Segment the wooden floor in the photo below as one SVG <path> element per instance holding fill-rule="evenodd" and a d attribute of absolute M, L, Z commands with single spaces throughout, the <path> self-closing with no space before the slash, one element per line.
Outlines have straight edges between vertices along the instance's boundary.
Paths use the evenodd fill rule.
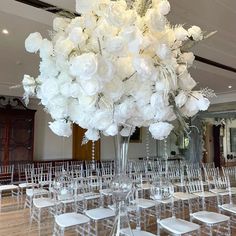
<path fill-rule="evenodd" d="M 53 235 L 53 224 L 54 220 L 52 216 L 48 215 L 42 218 L 41 230 L 39 232 L 38 226 L 34 221 L 30 227 L 29 209 L 23 209 L 23 202 L 18 207 L 16 203 L 16 199 L 8 196 L 4 196 L 2 200 L 2 208 L 0 214 L 0 236 L 49 236 Z M 66 236 L 75 236 L 77 235 L 74 229 L 64 231 Z M 146 229 L 156 235 L 156 224 Z M 236 235 L 236 230 L 233 230 L 231 235 Z M 99 236 L 105 236 L 104 233 L 99 233 Z M 162 232 L 161 235 L 168 235 Z M 204 232 L 200 235 L 206 235 Z"/>

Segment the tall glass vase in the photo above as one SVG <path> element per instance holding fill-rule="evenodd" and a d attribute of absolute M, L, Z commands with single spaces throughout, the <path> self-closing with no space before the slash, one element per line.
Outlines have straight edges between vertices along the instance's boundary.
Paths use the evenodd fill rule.
<path fill-rule="evenodd" d="M 127 156 L 129 143 L 130 135 L 126 137 L 121 136 L 119 132 L 115 138 L 116 166 L 116 177 L 112 180 L 111 185 L 113 197 L 115 203 L 116 211 L 116 215 L 115 220 L 110 236 L 128 236 L 126 235 L 134 236 L 130 227 L 127 209 L 127 198 L 132 190 L 132 180 L 128 176 L 126 171 L 127 169 Z"/>

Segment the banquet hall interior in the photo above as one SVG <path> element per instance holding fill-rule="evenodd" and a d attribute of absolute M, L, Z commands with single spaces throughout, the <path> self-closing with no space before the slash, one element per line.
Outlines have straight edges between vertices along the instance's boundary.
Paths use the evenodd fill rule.
<path fill-rule="evenodd" d="M 88 0 L 6 0 L 0 2 L 0 177 L 0 236 L 38 236 L 63 236 L 83 235 L 94 236 L 211 235 L 236 235 L 236 28 L 233 24 L 236 20 L 236 0 L 138 0 L 134 1 Z M 27 45 L 26 39 L 32 33 L 36 32 L 54 43 L 66 34 L 66 20 L 55 21 L 55 18 L 80 18 L 84 15 L 77 10 L 86 6 L 91 2 L 102 2 L 95 22 L 92 16 L 87 18 L 87 22 L 77 21 L 72 27 L 80 23 L 86 25 L 81 35 L 94 33 L 85 29 L 87 25 L 100 24 L 98 18 L 108 19 L 114 12 L 114 19 L 109 19 L 112 25 L 122 11 L 111 7 L 118 2 L 121 9 L 126 1 L 128 6 L 133 6 L 131 2 L 140 2 L 149 6 L 146 15 L 154 13 L 151 8 L 163 4 L 163 11 L 170 6 L 170 10 L 165 15 L 169 23 L 164 22 L 171 30 L 184 27 L 198 26 L 202 29 L 203 40 L 195 45 L 194 36 L 188 36 L 193 45 L 191 51 L 194 55 L 192 66 L 185 66 L 196 82 L 193 87 L 210 100 L 209 108 L 184 117 L 184 111 L 173 106 L 178 111 L 175 116 L 179 122 L 166 118 L 173 128 L 169 135 L 160 136 L 163 130 L 153 133 L 151 129 L 152 124 L 143 122 L 123 137 L 119 135 L 109 135 L 108 129 L 97 128 L 98 132 L 91 134 L 86 133 L 88 119 L 77 117 L 78 123 L 67 117 L 63 120 L 63 131 L 56 126 L 57 118 L 63 105 L 51 108 L 47 107 L 43 92 L 54 93 L 55 86 L 41 86 L 43 73 L 54 73 L 49 60 L 40 60 L 50 47 L 45 45 L 45 51 L 31 50 L 34 45 Z M 94 119 L 97 127 L 103 127 L 106 123 L 105 118 L 98 119 L 98 110 L 93 110 L 90 119 Z M 101 58 L 107 55 L 98 38 L 97 44 L 100 54 L 95 58 Z M 120 47 L 106 35 L 110 44 L 110 52 Z M 72 89 L 61 86 L 60 95 L 66 96 Z M 102 110 L 100 101 L 104 101 L 105 94 L 99 93 L 97 107 Z M 60 36 L 54 34 L 55 28 L 65 27 Z M 72 50 L 67 57 L 75 55 L 83 49 L 78 46 L 78 50 Z M 143 113 L 148 117 L 153 111 L 143 107 Z M 140 88 L 141 98 L 144 102 L 147 92 Z M 83 72 L 92 72 L 86 63 L 80 62 L 85 68 Z M 84 101 L 88 107 L 92 101 L 78 97 L 78 101 Z M 114 65 L 123 56 L 114 54 Z M 133 112 L 130 107 L 124 107 L 124 113 Z M 141 84 L 147 87 L 150 81 L 141 80 Z M 173 89 L 174 102 L 179 90 Z M 68 47 L 65 43 L 60 50 L 64 52 Z M 192 99 L 201 100 L 188 91 Z M 126 36 L 130 38 L 132 33 L 130 27 Z M 126 77 L 122 82 L 136 81 Z M 150 17 L 154 24 L 159 24 L 158 20 Z M 81 109 L 74 115 L 83 116 Z M 166 37 L 164 33 L 157 39 L 161 40 Z M 71 71 L 74 62 L 69 60 Z M 75 98 L 68 95 L 68 102 Z M 34 34 L 35 40 L 43 40 Z M 160 107 L 157 116 L 164 111 Z M 70 124 L 70 131 L 66 129 L 66 124 Z M 79 69 L 74 69 L 74 74 L 79 73 Z M 101 32 L 109 29 L 100 27 Z M 50 94 L 47 101 L 54 99 Z M 89 83 L 86 77 L 82 83 Z M 139 87 L 133 84 L 133 91 Z M 34 93 L 29 87 L 34 85 Z M 60 134 L 65 131 L 71 135 Z M 111 90 L 119 87 L 112 85 Z M 64 103 L 59 97 L 57 102 Z M 92 54 L 87 48 L 87 55 Z M 24 84 L 27 78 L 28 84 Z M 110 4 L 110 8 L 105 5 Z"/>

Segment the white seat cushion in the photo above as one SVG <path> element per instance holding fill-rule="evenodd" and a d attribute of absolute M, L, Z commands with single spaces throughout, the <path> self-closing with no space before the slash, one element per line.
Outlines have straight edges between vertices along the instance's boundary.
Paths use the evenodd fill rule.
<path fill-rule="evenodd" d="M 21 188 L 26 188 L 33 187 L 33 184 L 34 183 L 20 183 L 19 186 Z M 37 185 L 35 184 L 34 184 L 35 187 Z"/>
<path fill-rule="evenodd" d="M 197 224 L 184 220 L 172 217 L 173 218 L 167 218 L 160 221 L 159 224 L 164 228 L 170 232 L 174 233 L 172 234 L 177 234 L 177 235 L 189 233 L 193 231 L 201 229 L 199 228 L 201 227 Z"/>
<path fill-rule="evenodd" d="M 19 188 L 17 187 L 19 186 L 10 184 L 8 185 L 0 185 L 0 191 L 17 190 Z"/>
<path fill-rule="evenodd" d="M 219 207 L 226 211 L 236 214 L 236 204 L 224 204 Z"/>
<path fill-rule="evenodd" d="M 198 211 L 200 212 L 193 213 L 192 215 L 193 219 L 194 217 L 195 219 L 208 224 L 215 224 L 220 223 L 226 221 L 227 221 L 231 218 L 222 214 L 217 213 L 208 211 Z"/>
<path fill-rule="evenodd" d="M 221 195 L 228 195 L 229 193 L 229 191 L 225 189 L 211 189 L 210 192 Z"/>
<path fill-rule="evenodd" d="M 73 212 L 71 213 L 67 213 L 55 216 L 55 221 L 59 226 L 64 228 L 74 226 L 76 225 L 88 223 L 90 220 L 87 216 L 77 213 Z"/>
<path fill-rule="evenodd" d="M 136 230 L 132 230 L 133 235 L 132 236 L 155 236 L 155 235 L 146 231 Z M 130 230 L 126 229 L 124 229 L 123 231 L 122 229 L 122 234 L 129 236 L 131 236 L 131 235 Z"/>
<path fill-rule="evenodd" d="M 38 208 L 45 208 L 54 206 L 56 204 L 55 200 L 48 198 L 34 198 L 33 201 L 33 205 Z"/>
<path fill-rule="evenodd" d="M 174 197 L 183 201 L 187 200 L 192 199 L 198 198 L 199 197 L 193 194 L 191 194 L 184 192 L 175 192 L 173 195 Z"/>
<path fill-rule="evenodd" d="M 205 191 L 203 192 L 196 192 L 192 194 L 199 196 L 200 197 L 205 197 L 206 198 L 210 197 L 214 197 L 217 195 L 211 192 Z"/>
<path fill-rule="evenodd" d="M 150 208 L 155 206 L 155 201 L 153 200 L 146 199 L 140 198 L 138 199 L 135 200 L 135 201 L 138 206 L 139 207 L 145 209 Z"/>
<path fill-rule="evenodd" d="M 35 195 L 39 195 L 48 194 L 49 192 L 47 190 L 43 189 L 26 189 L 26 195 L 30 197 L 33 197 Z"/>
<path fill-rule="evenodd" d="M 97 209 L 93 209 L 85 211 L 85 214 L 90 218 L 94 220 L 100 220 L 111 217 L 115 216 L 115 212 L 113 210 L 106 208 L 95 208 Z"/>

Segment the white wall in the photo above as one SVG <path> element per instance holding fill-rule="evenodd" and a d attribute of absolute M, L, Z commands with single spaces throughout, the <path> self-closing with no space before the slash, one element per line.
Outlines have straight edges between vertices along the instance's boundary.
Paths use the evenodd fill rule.
<path fill-rule="evenodd" d="M 42 106 L 37 104 L 37 100 L 31 100 L 29 106 L 29 108 L 38 110 L 35 114 L 35 124 L 34 147 L 34 160 L 53 160 L 58 159 L 62 160 L 67 159 L 72 159 L 72 137 L 68 138 L 59 137 L 52 132 L 48 126 L 48 122 L 51 121 L 50 116 L 44 111 Z"/>
<path fill-rule="evenodd" d="M 141 134 L 142 139 L 142 143 L 130 143 L 129 145 L 128 154 L 128 158 L 131 159 L 142 157 L 146 157 L 147 156 L 146 149 L 146 128 L 143 128 L 141 129 L 142 135 Z M 112 137 L 108 137 L 102 136 L 101 141 L 101 160 L 106 160 L 115 159 L 115 149 L 114 138 Z M 156 141 L 150 137 L 149 138 L 149 144 L 150 156 L 156 156 L 157 151 L 156 150 Z"/>

